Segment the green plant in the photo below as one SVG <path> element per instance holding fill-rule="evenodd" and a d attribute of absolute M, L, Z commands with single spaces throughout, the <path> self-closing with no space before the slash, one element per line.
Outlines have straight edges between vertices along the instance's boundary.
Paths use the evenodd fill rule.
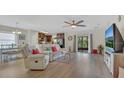
<path fill-rule="evenodd" d="M 100 55 L 101 53 L 102 55 L 104 48 L 104 46 L 100 44 L 101 45 L 97 45 L 99 46 L 97 47 Z"/>

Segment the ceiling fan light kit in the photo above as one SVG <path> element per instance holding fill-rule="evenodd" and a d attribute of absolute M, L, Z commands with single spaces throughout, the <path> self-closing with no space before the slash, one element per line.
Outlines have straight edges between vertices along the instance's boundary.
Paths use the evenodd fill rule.
<path fill-rule="evenodd" d="M 71 28 L 76 28 L 78 26 L 75 25 L 71 25 Z"/>
<path fill-rule="evenodd" d="M 86 27 L 86 25 L 79 25 L 83 22 L 85 21 L 83 20 L 77 21 L 77 22 L 74 20 L 73 20 L 70 22 L 65 21 L 64 23 L 68 24 L 71 28 L 82 27 Z"/>

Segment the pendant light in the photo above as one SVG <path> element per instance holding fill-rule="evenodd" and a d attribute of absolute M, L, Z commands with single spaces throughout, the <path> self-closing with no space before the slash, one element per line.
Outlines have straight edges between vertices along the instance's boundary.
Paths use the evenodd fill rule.
<path fill-rule="evenodd" d="M 15 31 L 11 33 L 16 34 L 21 34 L 21 32 L 18 32 L 18 30 L 17 25 L 20 23 L 16 22 L 16 24 Z"/>

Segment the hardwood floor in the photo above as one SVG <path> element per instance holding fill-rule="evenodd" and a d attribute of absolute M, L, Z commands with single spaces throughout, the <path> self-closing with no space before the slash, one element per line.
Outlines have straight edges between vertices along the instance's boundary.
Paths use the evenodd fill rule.
<path fill-rule="evenodd" d="M 94 55 L 83 53 L 76 53 L 71 55 L 72 57 L 69 61 L 69 65 L 67 62 L 68 60 L 66 60 L 60 59 L 54 62 L 51 62 L 48 66 L 46 70 L 42 71 L 30 71 L 26 69 L 25 70 L 24 63 L 23 59 L 20 59 L 15 62 L 1 63 L 0 66 L 0 77 L 7 78 L 39 78 L 112 78 L 112 76 L 109 72 L 104 62 L 103 57 L 104 56 L 98 55 Z"/>

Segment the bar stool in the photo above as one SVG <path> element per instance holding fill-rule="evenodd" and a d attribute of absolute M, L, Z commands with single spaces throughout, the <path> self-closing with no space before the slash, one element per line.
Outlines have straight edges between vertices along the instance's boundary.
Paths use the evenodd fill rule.
<path fill-rule="evenodd" d="M 64 59 L 68 58 L 67 62 L 69 65 L 69 61 L 71 58 L 71 52 L 67 52 L 66 50 L 65 54 Z"/>

